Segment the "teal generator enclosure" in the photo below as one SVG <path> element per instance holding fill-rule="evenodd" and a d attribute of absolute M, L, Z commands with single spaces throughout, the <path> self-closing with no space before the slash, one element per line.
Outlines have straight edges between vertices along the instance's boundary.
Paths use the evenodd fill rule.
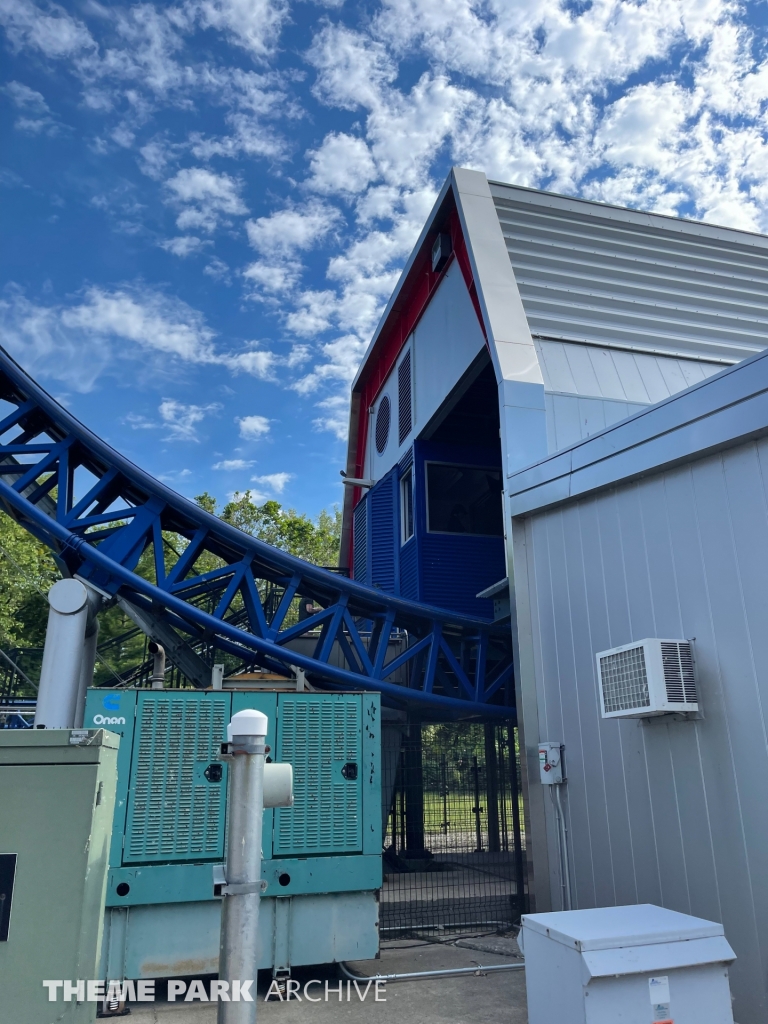
<path fill-rule="evenodd" d="M 270 757 L 293 765 L 294 806 L 264 810 L 262 877 L 267 884 L 260 911 L 261 968 L 285 975 L 293 966 L 372 958 L 379 954 L 378 897 L 382 876 L 381 856 L 380 697 L 374 693 L 349 693 L 90 689 L 87 698 L 84 728 L 104 728 L 120 734 L 117 790 L 106 900 L 101 976 L 112 979 L 179 977 L 217 973 L 221 901 L 213 893 L 213 866 L 224 863 L 226 846 L 226 798 L 228 769 L 219 752 L 231 715 L 254 707 L 268 716 Z"/>

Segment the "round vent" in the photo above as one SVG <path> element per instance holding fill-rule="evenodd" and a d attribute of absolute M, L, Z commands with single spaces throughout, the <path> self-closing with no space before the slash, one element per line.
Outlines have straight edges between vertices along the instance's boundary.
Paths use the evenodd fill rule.
<path fill-rule="evenodd" d="M 391 408 L 390 401 L 388 396 L 384 396 L 379 405 L 376 418 L 375 435 L 376 448 L 378 453 L 382 454 L 386 448 L 389 434 L 391 415 Z"/>

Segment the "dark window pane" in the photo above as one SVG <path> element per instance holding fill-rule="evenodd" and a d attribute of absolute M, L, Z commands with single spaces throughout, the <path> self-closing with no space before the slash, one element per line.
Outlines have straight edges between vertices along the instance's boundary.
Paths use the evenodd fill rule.
<path fill-rule="evenodd" d="M 437 463 L 427 463 L 427 482 L 428 528 L 430 532 L 499 536 L 503 535 L 503 521 L 501 495 L 501 470 Z"/>

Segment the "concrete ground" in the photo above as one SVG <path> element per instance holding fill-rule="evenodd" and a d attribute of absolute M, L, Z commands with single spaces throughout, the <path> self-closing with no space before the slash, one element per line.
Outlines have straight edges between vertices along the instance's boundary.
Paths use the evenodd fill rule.
<path fill-rule="evenodd" d="M 257 1012 L 261 1024 L 330 1024 L 341 1020 L 363 1024 L 492 1024 L 527 1024 L 524 970 L 493 972 L 489 974 L 425 979 L 387 984 L 380 989 L 380 1001 L 375 1003 L 373 985 L 362 1002 L 350 981 L 350 998 L 348 1002 L 346 980 L 342 983 L 342 1002 L 335 991 L 341 976 L 333 966 L 296 968 L 292 975 L 302 986 L 311 979 L 319 979 L 323 984 L 309 989 L 310 996 L 324 995 L 324 983 L 329 983 L 329 1002 L 264 1001 L 271 978 L 267 971 L 260 975 Z M 401 973 L 461 967 L 476 967 L 519 961 L 515 940 L 501 936 L 487 936 L 440 943 L 403 939 L 382 942 L 381 960 L 348 964 L 351 970 L 362 975 Z M 131 1019 L 138 1024 L 216 1024 L 216 1005 L 210 1003 L 168 1002 L 158 999 L 155 1003 L 132 1007 Z M 357 983 L 360 992 L 365 992 L 365 984 Z M 158 985 L 158 998 L 165 993 Z"/>

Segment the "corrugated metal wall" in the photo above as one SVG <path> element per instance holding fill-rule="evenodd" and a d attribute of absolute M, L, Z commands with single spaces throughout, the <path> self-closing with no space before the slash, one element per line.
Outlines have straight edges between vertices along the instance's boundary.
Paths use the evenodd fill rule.
<path fill-rule="evenodd" d="M 542 738 L 566 744 L 567 804 L 575 907 L 649 902 L 722 922 L 738 958 L 731 971 L 736 1020 L 743 1024 L 763 1024 L 768 1017 L 768 811 L 768 440 L 760 440 L 515 523 L 520 550 L 524 550 L 532 624 L 532 646 L 540 735 L 525 736 L 528 748 Z M 650 636 L 695 639 L 696 667 L 704 714 L 702 721 L 605 721 L 600 718 L 594 653 Z M 551 808 L 546 808 L 551 890 L 557 908 L 560 885 Z"/>
<path fill-rule="evenodd" d="M 543 337 L 733 363 L 768 346 L 768 239 L 759 236 L 492 183 L 491 190 L 532 335 Z"/>
<path fill-rule="evenodd" d="M 371 584 L 389 593 L 399 593 L 398 520 L 398 471 L 397 467 L 380 481 L 369 493 L 371 523 L 370 536 Z"/>

